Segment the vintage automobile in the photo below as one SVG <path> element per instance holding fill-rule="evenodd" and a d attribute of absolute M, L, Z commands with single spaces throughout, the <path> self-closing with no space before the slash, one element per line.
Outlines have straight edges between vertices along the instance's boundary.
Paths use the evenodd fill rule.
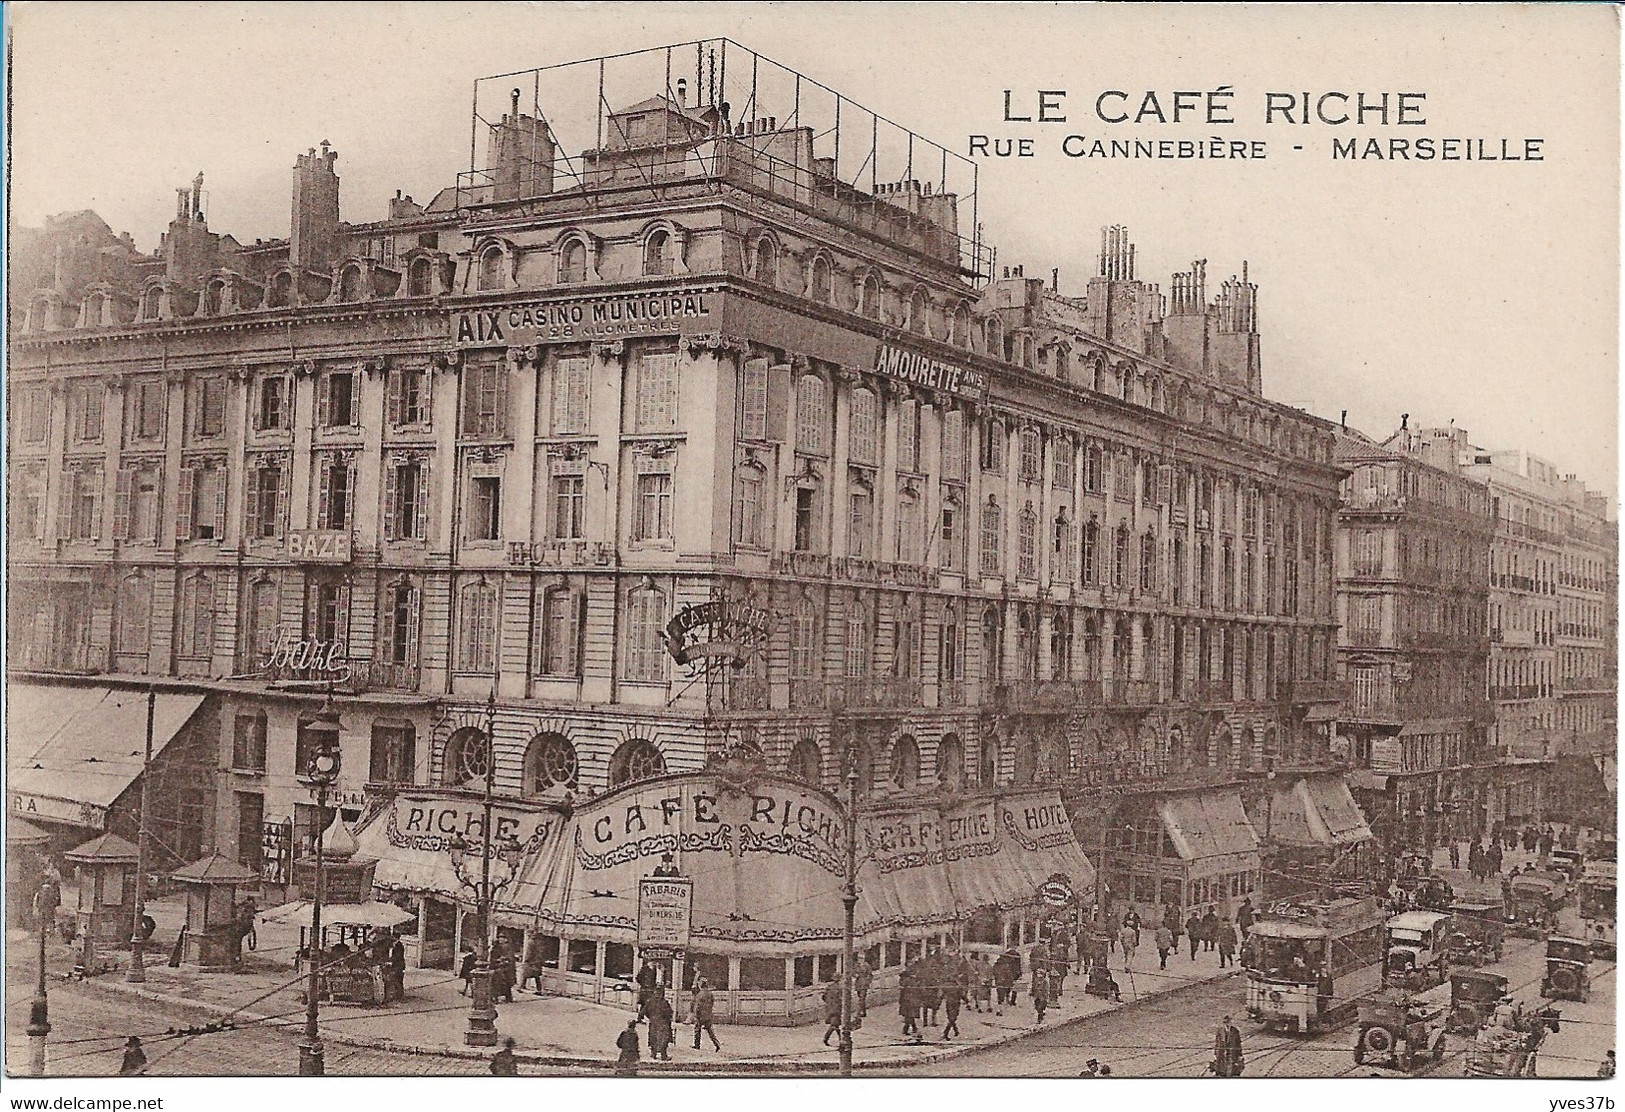
<path fill-rule="evenodd" d="M 1363 1000 L 1359 1006 L 1359 1029 L 1354 1051 L 1355 1064 L 1382 1066 L 1410 1073 L 1427 1063 L 1435 1063 L 1443 1058 L 1445 1034 L 1444 1007 L 1402 994 Z"/>
<path fill-rule="evenodd" d="M 1385 927 L 1383 982 L 1385 986 L 1402 988 L 1415 992 L 1443 983 L 1448 973 L 1448 950 L 1452 921 L 1450 915 L 1434 911 L 1408 911 L 1390 918 Z"/>
<path fill-rule="evenodd" d="M 1416 909 L 1442 911 L 1447 910 L 1454 899 L 1454 890 L 1447 880 L 1428 871 L 1428 862 L 1419 855 L 1406 854 L 1394 884 L 1406 894 L 1411 908 Z"/>
<path fill-rule="evenodd" d="M 1566 899 L 1566 887 L 1560 879 L 1543 874 L 1531 872 L 1514 877 L 1510 882 L 1510 898 L 1506 913 L 1509 933 L 1519 937 L 1540 938 L 1555 927 L 1557 911 Z"/>
<path fill-rule="evenodd" d="M 1617 956 L 1616 926 L 1617 864 L 1612 861 L 1593 859 L 1585 863 L 1584 872 L 1577 886 L 1580 916 L 1594 957 L 1603 960 L 1615 960 Z"/>
<path fill-rule="evenodd" d="M 1592 958 L 1590 943 L 1585 939 L 1553 935 L 1547 942 L 1546 973 L 1542 983 L 1541 995 L 1549 999 L 1564 999 L 1586 1002 L 1590 995 L 1590 965 Z"/>
<path fill-rule="evenodd" d="M 1505 924 L 1503 908 L 1499 900 L 1478 898 L 1474 899 L 1457 899 L 1450 908 L 1452 918 L 1449 954 L 1453 964 L 1480 965 L 1493 960 L 1500 960 L 1503 955 Z"/>
<path fill-rule="evenodd" d="M 1582 874 L 1584 863 L 1584 856 L 1579 850 L 1565 849 L 1552 849 L 1550 856 L 1550 870 L 1564 875 L 1570 883 L 1577 881 Z"/>
<path fill-rule="evenodd" d="M 1451 973 L 1451 999 L 1446 1028 L 1450 1033 L 1471 1034 L 1479 1030 L 1492 1016 L 1507 994 L 1508 979 L 1503 975 L 1480 970 Z"/>
<path fill-rule="evenodd" d="M 1519 1006 L 1510 1004 L 1503 1007 L 1475 1033 L 1467 1049 L 1465 1075 L 1469 1077 L 1501 1077 L 1534 1076 L 1536 1071 L 1536 1055 L 1548 1032 L 1555 1033 L 1560 1029 L 1560 1014 L 1555 1008 L 1545 1007 L 1533 1012 L 1526 1012 Z"/>

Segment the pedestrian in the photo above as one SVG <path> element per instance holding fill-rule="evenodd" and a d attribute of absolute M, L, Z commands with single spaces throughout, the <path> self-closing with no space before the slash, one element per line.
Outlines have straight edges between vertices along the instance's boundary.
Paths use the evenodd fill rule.
<path fill-rule="evenodd" d="M 828 980 L 823 994 L 826 1028 L 823 1038 L 823 1043 L 827 1048 L 831 1035 L 840 1035 L 842 1024 L 842 1000 L 843 994 L 840 981 L 833 977 Z"/>
<path fill-rule="evenodd" d="M 517 1061 L 514 1051 L 516 1043 L 512 1037 L 505 1039 L 503 1047 L 494 1055 L 489 1065 L 489 1071 L 492 1075 L 503 1076 L 518 1076 Z"/>
<path fill-rule="evenodd" d="M 1503 862 L 1503 854 L 1500 844 L 1495 844 L 1488 849 L 1485 863 L 1490 876 L 1499 876 Z"/>
<path fill-rule="evenodd" d="M 130 1076 L 145 1075 L 148 1065 L 148 1061 L 145 1055 L 140 1038 L 133 1035 L 127 1038 L 122 1062 L 119 1072 L 119 1076 Z"/>
<path fill-rule="evenodd" d="M 1608 1050 L 1597 1072 L 1597 1077 L 1606 1079 L 1615 1077 L 1616 1072 L 1616 1051 Z"/>
<path fill-rule="evenodd" d="M 515 958 L 511 948 L 504 942 L 498 941 L 491 971 L 491 992 L 493 1001 L 514 1002 L 514 990 L 517 979 L 517 974 Z"/>
<path fill-rule="evenodd" d="M 1018 952 L 1013 948 L 1009 948 L 993 963 L 993 972 L 997 994 L 997 1003 L 996 1014 L 1002 1015 L 1004 1005 L 1014 1006 L 1015 1000 L 1014 986 L 1019 979 L 1021 972 L 1021 964 Z"/>
<path fill-rule="evenodd" d="M 872 986 L 874 973 L 868 962 L 866 955 L 859 954 L 857 959 L 854 971 L 854 989 L 856 996 L 857 1019 L 865 1018 L 867 1011 L 867 997 Z"/>
<path fill-rule="evenodd" d="M 1087 1061 L 1084 1069 L 1079 1076 L 1091 1078 L 1099 1076 L 1100 1064 L 1096 1059 L 1091 1058 Z"/>
<path fill-rule="evenodd" d="M 1484 851 L 1481 842 L 1476 839 L 1469 848 L 1468 861 L 1468 869 L 1471 877 L 1475 882 L 1482 879 L 1483 859 Z"/>
<path fill-rule="evenodd" d="M 921 1034 L 919 1025 L 920 995 L 918 960 L 904 969 L 899 978 L 899 1011 L 903 1019 L 903 1034 L 909 1036 L 917 1043 L 921 1041 Z"/>
<path fill-rule="evenodd" d="M 1219 965 L 1221 969 L 1235 964 L 1235 954 L 1238 942 L 1236 927 L 1227 917 L 1216 926 L 1217 937 L 1216 941 L 1219 957 Z"/>
<path fill-rule="evenodd" d="M 992 1002 L 994 979 L 992 965 L 985 954 L 978 954 L 974 963 L 975 993 L 975 1005 L 977 1013 L 981 1013 L 984 1009 L 989 1012 L 994 1011 Z"/>
<path fill-rule="evenodd" d="M 658 971 L 651 961 L 644 959 L 634 980 L 638 987 L 637 1000 L 638 1007 L 637 1018 L 641 1020 L 646 1016 L 648 1003 L 652 998 L 659 981 Z"/>
<path fill-rule="evenodd" d="M 1031 994 L 1037 1017 L 1037 1022 L 1042 1024 L 1049 1001 L 1048 974 L 1046 969 L 1040 967 L 1033 970 L 1031 986 Z"/>
<path fill-rule="evenodd" d="M 1205 952 L 1212 952 L 1216 949 L 1219 921 L 1214 908 L 1210 906 L 1204 915 L 1201 922 L 1204 946 Z"/>
<path fill-rule="evenodd" d="M 636 1076 L 640 1054 L 640 1040 L 637 1028 L 638 1020 L 634 1018 L 628 1022 L 627 1026 L 617 1037 L 616 1045 L 619 1051 L 619 1056 L 615 1064 L 614 1071 L 617 1076 Z"/>
<path fill-rule="evenodd" d="M 1154 938 L 1159 957 L 1159 969 L 1166 970 L 1169 953 L 1173 950 L 1175 943 L 1173 933 L 1166 923 L 1160 923 L 1155 931 Z"/>
<path fill-rule="evenodd" d="M 1217 1076 L 1228 1078 L 1241 1077 L 1244 1063 L 1239 1029 L 1235 1027 L 1230 1016 L 1225 1015 L 1215 1034 L 1215 1072 Z"/>
<path fill-rule="evenodd" d="M 1136 910 L 1132 906 L 1123 919 L 1123 927 L 1133 930 L 1134 936 L 1134 945 L 1136 949 L 1140 942 L 1141 919 Z"/>
<path fill-rule="evenodd" d="M 920 964 L 923 975 L 920 985 L 921 991 L 921 1008 L 925 1025 L 936 1026 L 938 1022 L 937 1013 L 941 1007 L 944 994 L 944 973 L 942 956 L 939 950 L 931 949 Z"/>
<path fill-rule="evenodd" d="M 1449 852 L 1450 868 L 1459 870 L 1460 866 L 1460 852 L 1459 845 L 1453 838 L 1449 844 Z"/>
<path fill-rule="evenodd" d="M 958 1024 L 958 1019 L 964 999 L 965 988 L 962 981 L 957 977 L 946 987 L 943 997 L 943 1005 L 945 1016 L 943 1027 L 943 1040 L 947 1042 L 951 1034 L 957 1037 L 961 1033 Z"/>
<path fill-rule="evenodd" d="M 1052 938 L 1048 968 L 1051 974 L 1052 1000 L 1058 1004 L 1062 997 L 1065 978 L 1069 971 L 1069 962 L 1064 947 L 1056 940 Z"/>
<path fill-rule="evenodd" d="M 669 1049 L 674 1037 L 674 1009 L 663 988 L 656 987 L 646 1010 L 648 1025 L 648 1039 L 652 1058 L 664 1061 L 670 1061 Z"/>
<path fill-rule="evenodd" d="M 1237 914 L 1237 924 L 1243 939 L 1249 933 L 1256 919 L 1255 913 L 1250 896 L 1244 898 Z"/>
<path fill-rule="evenodd" d="M 1194 907 L 1185 923 L 1185 928 L 1188 941 L 1190 958 L 1193 963 L 1196 959 L 1196 955 L 1199 947 L 1202 928 L 1202 921 Z"/>
<path fill-rule="evenodd" d="M 459 970 L 459 976 L 462 982 L 460 994 L 466 996 L 470 994 L 473 975 L 476 959 L 474 951 L 470 949 L 464 953 Z"/>
<path fill-rule="evenodd" d="M 386 996 L 397 1001 L 404 999 L 404 980 L 406 968 L 405 950 L 403 940 L 396 935 L 389 950 L 388 967 L 389 979 L 388 979 Z"/>
<path fill-rule="evenodd" d="M 1125 969 L 1129 968 L 1132 963 L 1138 944 L 1138 930 L 1125 922 L 1119 933 L 1119 942 L 1123 951 Z"/>
<path fill-rule="evenodd" d="M 720 1052 L 721 1048 L 713 1027 L 714 1017 L 714 993 L 704 975 L 696 977 L 692 991 L 691 1016 L 694 1026 L 694 1049 L 699 1050 L 702 1031 L 708 1035 L 716 1051 Z"/>

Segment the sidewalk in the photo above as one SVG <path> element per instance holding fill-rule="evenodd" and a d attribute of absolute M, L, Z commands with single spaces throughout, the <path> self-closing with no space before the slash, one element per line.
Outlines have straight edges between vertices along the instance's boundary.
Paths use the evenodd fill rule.
<path fill-rule="evenodd" d="M 243 974 L 212 974 L 148 964 L 146 985 L 129 985 L 118 972 L 85 981 L 99 991 L 138 996 L 166 1007 L 232 1018 L 238 1026 L 258 1022 L 296 1029 L 302 1026 L 304 1010 L 292 970 L 276 959 L 282 947 L 261 932 L 261 951 L 247 955 Z M 475 1059 L 488 1058 L 492 1051 L 462 1045 L 469 1000 L 460 994 L 461 981 L 440 970 L 408 970 L 405 1003 L 380 1010 L 324 1004 L 321 1015 L 321 1034 L 327 1042 L 401 1053 Z M 633 1014 L 628 1010 L 561 997 L 516 993 L 516 1003 L 498 1005 L 500 1035 L 514 1038 L 520 1062 L 534 1066 L 610 1068 L 616 1058 L 615 1040 Z M 644 1072 L 830 1072 L 838 1066 L 838 1050 L 822 1045 L 823 1024 L 792 1027 L 718 1024 L 722 1051 L 692 1049 L 693 1027 L 679 1025 L 670 1063 L 649 1061 L 646 1025 L 640 1025 Z M 926 1027 L 924 1043 L 904 1040 L 895 1003 L 874 1006 L 854 1038 L 854 1064 L 869 1069 L 931 1063 L 1021 1038 L 1039 1028 L 1029 1000 L 1025 997 L 1002 1016 L 966 1008 L 959 1017 L 962 1037 L 944 1042 L 939 1027 Z M 1047 1012 L 1044 1028 L 1069 1023 L 1236 972 L 1217 969 L 1217 954 L 1171 955 L 1167 973 L 1158 972 L 1156 954 L 1141 950 L 1130 970 L 1122 969 L 1120 953 L 1113 955 L 1113 974 L 1122 989 L 1122 1005 L 1085 995 L 1082 976 L 1068 976 L 1063 999 Z"/>

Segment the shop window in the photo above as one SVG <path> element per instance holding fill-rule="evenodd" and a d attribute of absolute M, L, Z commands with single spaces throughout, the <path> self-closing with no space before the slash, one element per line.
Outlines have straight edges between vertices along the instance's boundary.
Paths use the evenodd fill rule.
<path fill-rule="evenodd" d="M 416 762 L 415 727 L 409 722 L 393 723 L 375 722 L 372 727 L 368 780 L 376 783 L 409 784 L 414 783 Z"/>
<path fill-rule="evenodd" d="M 558 970 L 561 954 L 561 940 L 558 936 L 539 934 L 532 936 L 528 962 L 532 965 L 547 969 Z"/>
<path fill-rule="evenodd" d="M 604 979 L 631 980 L 634 974 L 634 948 L 630 943 L 606 942 L 604 946 Z"/>
<path fill-rule="evenodd" d="M 888 968 L 899 966 L 903 964 L 903 942 L 898 939 L 885 943 L 884 966 Z"/>
<path fill-rule="evenodd" d="M 597 943 L 589 940 L 573 939 L 568 942 L 567 963 L 567 971 L 573 973 L 592 975 L 596 973 L 597 963 Z M 625 947 L 629 951 L 631 947 Z"/>
<path fill-rule="evenodd" d="M 785 964 L 783 958 L 746 956 L 740 959 L 740 989 L 746 991 L 783 991 L 785 987 Z"/>
<path fill-rule="evenodd" d="M 730 962 L 726 956 L 713 954 L 688 952 L 684 967 L 684 991 L 691 990 L 696 979 L 703 976 L 711 988 L 719 992 L 733 987 L 730 976 Z"/>
<path fill-rule="evenodd" d="M 794 965 L 793 983 L 795 988 L 808 988 L 815 984 L 815 958 L 811 955 L 795 956 Z"/>

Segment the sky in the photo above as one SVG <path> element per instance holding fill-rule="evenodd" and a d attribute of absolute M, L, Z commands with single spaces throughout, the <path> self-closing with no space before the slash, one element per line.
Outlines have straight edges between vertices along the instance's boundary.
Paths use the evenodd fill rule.
<path fill-rule="evenodd" d="M 1022 264 L 1030 277 L 1059 272 L 1061 293 L 1079 294 L 1096 269 L 1101 225 L 1126 224 L 1137 246 L 1139 276 L 1167 288 L 1170 273 L 1206 259 L 1209 295 L 1244 263 L 1258 286 L 1265 394 L 1383 437 L 1408 413 L 1413 424 L 1458 424 L 1482 447 L 1526 447 L 1612 495 L 1617 489 L 1619 31 L 1610 5 L 1381 7 L 734 4 L 23 4 L 8 6 L 14 44 L 11 221 L 35 227 L 49 214 L 91 207 L 149 251 L 174 213 L 174 190 L 203 171 L 210 227 L 245 242 L 288 235 L 293 156 L 328 139 L 339 153 L 344 220 L 379 220 L 397 188 L 424 201 L 470 166 L 470 94 L 476 77 L 723 34 L 964 155 L 974 134 L 1033 140 L 1032 158 L 979 158 L 978 216 L 1002 266 Z M 1264 123 L 1267 92 L 1368 94 L 1422 92 L 1417 124 Z M 1541 139 L 1541 162 L 1333 160 L 1333 140 L 1481 138 L 1491 154 Z M 1073 133 L 1088 139 L 1262 141 L 1264 160 L 1133 160 L 1066 157 L 1062 140 Z M 1233 90 L 1220 119 L 1106 124 L 1094 115 L 1097 95 L 1119 89 L 1132 116 L 1149 90 L 1169 117 L 1175 91 Z M 1062 90 L 1063 123 L 1005 121 L 1037 113 L 1038 90 Z M 1322 102 L 1332 120 L 1343 101 Z"/>

